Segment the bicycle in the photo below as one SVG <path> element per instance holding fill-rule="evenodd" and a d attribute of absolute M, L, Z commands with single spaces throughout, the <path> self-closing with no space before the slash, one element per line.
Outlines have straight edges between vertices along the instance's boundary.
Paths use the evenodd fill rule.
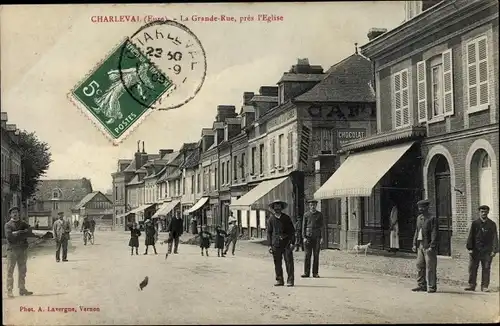
<path fill-rule="evenodd" d="M 84 245 L 87 245 L 87 242 L 90 241 L 90 242 L 93 246 L 94 242 L 94 237 L 90 231 L 91 230 L 86 229 L 85 231 L 84 229 Z"/>

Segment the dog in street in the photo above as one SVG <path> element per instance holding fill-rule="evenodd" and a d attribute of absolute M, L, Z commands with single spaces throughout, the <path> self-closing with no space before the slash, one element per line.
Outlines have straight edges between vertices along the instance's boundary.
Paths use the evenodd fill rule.
<path fill-rule="evenodd" d="M 353 251 L 356 251 L 356 255 L 358 255 L 359 251 L 364 250 L 364 254 L 366 257 L 368 249 L 371 245 L 371 242 L 368 243 L 363 245 L 356 245 L 353 247 Z"/>

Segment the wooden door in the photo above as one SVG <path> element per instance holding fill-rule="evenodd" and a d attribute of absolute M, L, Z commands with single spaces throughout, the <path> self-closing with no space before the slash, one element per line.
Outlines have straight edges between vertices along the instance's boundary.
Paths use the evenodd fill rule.
<path fill-rule="evenodd" d="M 438 255 L 450 256 L 451 254 L 452 219 L 451 206 L 451 183 L 450 176 L 447 172 L 442 174 L 436 174 L 435 178 L 436 192 L 436 213 L 439 225 L 438 246 Z"/>

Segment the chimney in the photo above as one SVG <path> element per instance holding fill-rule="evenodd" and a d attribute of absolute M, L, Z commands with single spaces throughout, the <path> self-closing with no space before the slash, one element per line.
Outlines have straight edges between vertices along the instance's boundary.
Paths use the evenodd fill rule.
<path fill-rule="evenodd" d="M 278 96 L 278 87 L 276 86 L 261 86 L 259 90 L 259 94 L 263 96 Z"/>
<path fill-rule="evenodd" d="M 142 155 L 140 151 L 137 151 L 134 156 L 135 164 L 135 168 L 136 170 L 140 168 L 142 164 L 141 165 L 142 161 Z"/>
<path fill-rule="evenodd" d="M 159 152 L 160 158 L 163 158 L 165 155 L 173 153 L 173 149 L 160 149 Z"/>
<path fill-rule="evenodd" d="M 146 154 L 145 149 L 145 144 L 143 140 L 142 143 L 142 153 L 145 154 Z"/>
<path fill-rule="evenodd" d="M 255 95 L 254 92 L 244 92 L 243 97 L 243 105 L 249 105 L 250 101 L 254 96 Z"/>
<path fill-rule="evenodd" d="M 237 116 L 236 111 L 236 107 L 233 105 L 218 105 L 217 108 L 217 112 L 216 121 L 219 122 L 224 122 L 226 118 L 233 118 Z"/>
<path fill-rule="evenodd" d="M 137 152 L 140 152 L 140 140 L 138 140 L 137 143 Z"/>
<path fill-rule="evenodd" d="M 370 30 L 368 32 L 367 36 L 369 40 L 370 41 L 371 41 L 381 35 L 387 32 L 387 29 L 385 28 L 370 28 Z"/>

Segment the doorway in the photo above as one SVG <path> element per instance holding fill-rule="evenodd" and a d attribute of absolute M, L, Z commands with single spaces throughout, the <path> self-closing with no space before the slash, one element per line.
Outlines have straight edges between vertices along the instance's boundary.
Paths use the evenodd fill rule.
<path fill-rule="evenodd" d="M 451 180 L 449 164 L 444 156 L 438 155 L 435 167 L 435 191 L 436 215 L 438 219 L 439 228 L 438 241 L 438 255 L 451 256 L 452 219 L 451 192 Z"/>

